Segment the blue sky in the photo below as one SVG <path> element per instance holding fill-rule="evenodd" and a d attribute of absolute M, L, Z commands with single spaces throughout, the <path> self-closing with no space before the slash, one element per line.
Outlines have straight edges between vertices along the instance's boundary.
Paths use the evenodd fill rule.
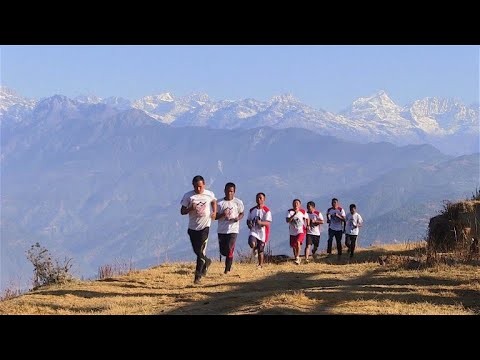
<path fill-rule="evenodd" d="M 133 100 L 144 96 L 168 91 L 178 96 L 194 92 L 205 92 L 215 99 L 232 99 L 255 98 L 261 100 L 266 100 L 277 94 L 291 93 L 305 103 L 314 107 L 332 111 L 338 111 L 350 105 L 354 99 L 384 90 L 400 105 L 404 105 L 416 99 L 428 96 L 457 97 L 469 104 L 479 101 L 479 46 L 306 46 L 133 46 L 0 46 L 0 80 L 2 84 L 15 90 L 22 96 L 38 98 L 60 93 L 72 97 L 82 94 L 94 94 L 102 97 L 121 96 Z"/>

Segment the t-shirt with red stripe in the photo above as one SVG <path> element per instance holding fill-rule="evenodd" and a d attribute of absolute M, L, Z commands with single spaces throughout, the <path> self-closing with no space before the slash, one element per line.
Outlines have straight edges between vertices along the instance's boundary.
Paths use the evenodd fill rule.
<path fill-rule="evenodd" d="M 295 214 L 295 210 L 291 209 L 289 209 L 286 214 L 287 218 L 289 218 L 294 214 L 296 215 L 293 218 L 289 223 L 289 231 L 290 235 L 295 236 L 299 234 L 307 232 L 306 231 L 306 227 L 308 216 L 305 210 L 303 209 L 299 209 L 297 213 Z"/>
<path fill-rule="evenodd" d="M 310 224 L 312 225 L 307 228 L 307 234 L 313 235 L 320 236 L 321 230 L 321 224 L 314 225 L 313 226 L 312 221 L 324 220 L 322 213 L 317 210 L 314 210 L 313 213 L 307 213 L 310 219 Z"/>
<path fill-rule="evenodd" d="M 265 243 L 269 241 L 270 226 L 261 226 L 256 222 L 259 220 L 272 222 L 272 215 L 269 208 L 264 205 L 261 209 L 256 206 L 250 209 L 247 219 L 253 222 L 253 226 L 250 230 L 250 235 L 255 237 L 259 240 Z"/>

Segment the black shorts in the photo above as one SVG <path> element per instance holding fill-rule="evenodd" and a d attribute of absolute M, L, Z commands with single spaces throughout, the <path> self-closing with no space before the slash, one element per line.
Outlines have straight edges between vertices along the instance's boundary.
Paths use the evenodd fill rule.
<path fill-rule="evenodd" d="M 349 246 L 351 242 L 355 242 L 357 238 L 358 235 L 350 235 L 346 234 L 345 237 L 345 242 L 347 246 Z"/>
<path fill-rule="evenodd" d="M 233 258 L 233 254 L 238 233 L 222 234 L 218 233 L 219 244 L 220 254 L 226 257 Z"/>
<path fill-rule="evenodd" d="M 264 251 L 265 243 L 261 241 L 255 237 L 251 235 L 250 235 L 248 239 L 248 243 L 253 249 L 257 249 L 259 253 L 265 252 Z"/>
<path fill-rule="evenodd" d="M 194 243 L 201 243 L 205 242 L 208 238 L 209 234 L 209 227 L 206 227 L 205 229 L 199 230 L 188 229 L 188 233 L 193 244 Z"/>
<path fill-rule="evenodd" d="M 319 247 L 320 235 L 307 234 L 306 237 L 306 245 L 312 245 L 312 243 L 315 247 Z"/>

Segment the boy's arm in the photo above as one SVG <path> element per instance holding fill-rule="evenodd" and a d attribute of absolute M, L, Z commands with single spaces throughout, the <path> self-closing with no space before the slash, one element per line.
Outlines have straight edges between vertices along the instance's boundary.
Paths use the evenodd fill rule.
<path fill-rule="evenodd" d="M 266 220 L 258 220 L 257 223 L 258 225 L 263 226 L 268 226 L 270 223 L 270 221 Z"/>
<path fill-rule="evenodd" d="M 239 212 L 239 215 L 235 221 L 240 221 L 242 218 L 243 220 L 244 214 L 242 211 L 240 214 Z"/>
<path fill-rule="evenodd" d="M 216 199 L 215 199 L 211 201 L 211 206 L 212 204 L 213 211 L 211 215 L 211 217 L 214 221 L 216 219 L 217 211 L 217 203 Z"/>
<path fill-rule="evenodd" d="M 221 218 L 225 216 L 225 214 L 223 213 L 219 214 L 221 213 L 216 213 L 215 220 L 219 220 Z"/>
<path fill-rule="evenodd" d="M 216 215 L 215 220 L 218 220 L 225 215 L 224 212 L 220 213 L 218 213 L 218 210 L 219 206 L 217 201 L 217 211 Z"/>
<path fill-rule="evenodd" d="M 338 214 L 338 212 L 335 212 L 335 216 L 339 218 L 340 219 L 345 222 L 346 218 L 345 214 L 344 216 L 344 211 L 342 210 L 341 214 Z"/>
<path fill-rule="evenodd" d="M 363 225 L 363 219 L 359 214 L 358 222 L 357 220 L 357 225 L 358 227 L 362 227 Z"/>
<path fill-rule="evenodd" d="M 272 216 L 270 211 L 268 211 L 264 216 L 265 220 L 258 221 L 258 224 L 261 226 L 269 226 L 271 222 Z"/>
<path fill-rule="evenodd" d="M 180 211 L 181 215 L 185 215 L 189 213 L 193 208 L 194 203 L 193 202 L 187 195 L 188 193 L 184 195 L 181 201 L 181 206 L 182 204 Z"/>
<path fill-rule="evenodd" d="M 252 223 L 250 217 L 250 211 L 247 217 L 246 223 L 249 230 L 250 228 L 250 231 L 252 227 Z"/>
<path fill-rule="evenodd" d="M 317 224 L 324 224 L 324 220 L 323 216 L 319 211 L 318 217 Z"/>
<path fill-rule="evenodd" d="M 286 221 L 288 223 L 290 223 L 293 219 L 295 216 L 297 212 L 294 210 L 289 210 L 287 214 Z M 293 216 L 292 214 L 289 218 L 288 214 L 291 212 L 289 211 L 293 211 Z"/>
<path fill-rule="evenodd" d="M 180 211 L 181 215 L 186 215 L 191 211 L 193 207 L 191 206 L 187 207 L 183 205 L 182 204 Z"/>

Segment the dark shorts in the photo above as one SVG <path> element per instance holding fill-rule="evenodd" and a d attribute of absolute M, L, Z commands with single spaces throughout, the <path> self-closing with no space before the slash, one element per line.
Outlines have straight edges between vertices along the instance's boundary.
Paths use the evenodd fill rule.
<path fill-rule="evenodd" d="M 265 252 L 264 251 L 265 243 L 262 241 L 251 235 L 250 235 L 248 239 L 248 242 L 249 246 L 253 249 L 257 249 L 259 253 Z"/>
<path fill-rule="evenodd" d="M 305 233 L 299 233 L 301 234 L 294 235 L 290 235 L 290 245 L 291 247 L 295 247 L 298 241 L 301 244 L 299 245 L 303 244 L 303 242 L 305 238 Z"/>
<path fill-rule="evenodd" d="M 312 245 L 312 243 L 315 247 L 319 247 L 320 235 L 307 234 L 306 237 L 306 245 Z"/>
<path fill-rule="evenodd" d="M 345 243 L 347 247 L 350 246 L 351 242 L 355 242 L 356 240 L 358 235 L 350 235 L 346 234 L 345 237 Z"/>
<path fill-rule="evenodd" d="M 235 245 L 238 233 L 222 234 L 218 234 L 220 253 L 221 255 L 226 257 L 233 258 Z"/>
<path fill-rule="evenodd" d="M 197 243 L 201 243 L 205 242 L 208 238 L 209 234 L 209 227 L 207 227 L 205 228 L 197 231 L 197 230 L 188 229 L 188 233 L 192 242 Z"/>
<path fill-rule="evenodd" d="M 333 230 L 329 228 L 328 231 L 329 239 L 327 240 L 332 241 L 333 239 L 333 237 L 335 237 L 337 242 L 340 242 L 343 235 L 343 231 L 341 230 Z"/>
<path fill-rule="evenodd" d="M 205 253 L 209 234 L 209 227 L 205 228 L 197 231 L 197 230 L 188 229 L 188 232 L 193 249 L 193 250 L 197 256 L 197 262 L 198 262 L 205 257 Z M 202 269 L 197 269 L 198 272 Z M 196 265 L 200 266 L 199 263 Z"/>

